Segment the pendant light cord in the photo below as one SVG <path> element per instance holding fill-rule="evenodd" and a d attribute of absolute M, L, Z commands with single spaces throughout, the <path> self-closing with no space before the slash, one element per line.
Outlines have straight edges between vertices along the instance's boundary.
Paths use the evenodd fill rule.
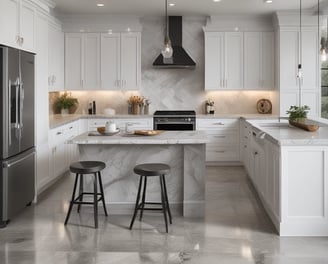
<path fill-rule="evenodd" d="M 301 108 L 302 102 L 302 95 L 301 91 L 302 81 L 302 0 L 300 0 L 300 5 L 299 28 L 299 58 L 298 71 L 298 75 L 299 93 L 299 105 Z"/>
<path fill-rule="evenodd" d="M 165 0 L 165 21 L 166 33 L 166 37 L 168 37 L 168 23 L 167 8 L 167 0 Z"/>

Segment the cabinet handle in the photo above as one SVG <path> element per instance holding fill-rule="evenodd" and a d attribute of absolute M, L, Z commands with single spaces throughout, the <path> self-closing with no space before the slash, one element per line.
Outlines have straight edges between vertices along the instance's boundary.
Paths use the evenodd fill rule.
<path fill-rule="evenodd" d="M 224 123 L 220 122 L 216 123 L 213 124 L 215 125 L 224 125 Z"/>
<path fill-rule="evenodd" d="M 225 151 L 216 151 L 214 152 L 221 153 L 225 153 Z"/>
<path fill-rule="evenodd" d="M 53 80 L 52 78 L 53 83 L 52 84 L 56 83 L 56 76 L 53 75 Z"/>
<path fill-rule="evenodd" d="M 73 129 L 72 125 L 69 129 Z"/>
<path fill-rule="evenodd" d="M 258 152 L 254 152 L 254 155 L 258 155 Z"/>
<path fill-rule="evenodd" d="M 20 39 L 20 45 L 23 45 L 24 42 L 24 38 L 22 36 Z"/>
<path fill-rule="evenodd" d="M 244 148 L 247 148 L 247 145 L 244 145 Z"/>
<path fill-rule="evenodd" d="M 227 136 L 213 136 L 216 138 L 225 138 Z"/>
<path fill-rule="evenodd" d="M 16 42 L 19 46 L 20 44 L 20 36 L 18 35 L 16 35 Z"/>

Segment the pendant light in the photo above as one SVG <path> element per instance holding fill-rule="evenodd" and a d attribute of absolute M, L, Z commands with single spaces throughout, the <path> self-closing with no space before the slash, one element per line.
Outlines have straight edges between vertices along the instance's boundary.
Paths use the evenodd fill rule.
<path fill-rule="evenodd" d="M 326 52 L 328 40 L 328 18 L 326 19 L 327 25 L 326 23 L 327 38 L 324 38 L 323 36 L 323 41 L 322 41 L 323 43 L 321 51 L 321 60 L 323 61 L 327 61 L 327 54 Z"/>
<path fill-rule="evenodd" d="M 169 37 L 168 24 L 167 6 L 167 0 L 165 0 L 165 32 L 166 30 L 164 41 L 164 48 L 161 53 L 162 53 L 163 58 L 163 62 L 166 63 L 166 62 L 169 63 L 171 62 L 171 60 L 173 53 L 173 49 L 171 43 L 171 41 Z"/>

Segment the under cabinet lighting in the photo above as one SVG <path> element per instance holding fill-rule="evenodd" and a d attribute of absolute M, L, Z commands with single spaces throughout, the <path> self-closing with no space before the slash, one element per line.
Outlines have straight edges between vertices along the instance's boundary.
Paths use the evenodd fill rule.
<path fill-rule="evenodd" d="M 222 0 L 213 0 L 213 2 L 220 2 Z"/>
<path fill-rule="evenodd" d="M 175 6 L 175 3 L 169 3 L 170 8 L 171 7 Z"/>
<path fill-rule="evenodd" d="M 98 3 L 97 6 L 100 7 L 104 7 L 104 4 L 102 3 Z"/>
<path fill-rule="evenodd" d="M 264 0 L 265 3 L 269 4 L 273 3 L 273 0 Z"/>

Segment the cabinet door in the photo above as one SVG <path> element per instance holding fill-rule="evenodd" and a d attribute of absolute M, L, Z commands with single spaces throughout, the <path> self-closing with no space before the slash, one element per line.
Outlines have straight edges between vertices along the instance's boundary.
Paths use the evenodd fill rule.
<path fill-rule="evenodd" d="M 6 45 L 13 47 L 18 47 L 18 43 L 17 41 L 19 37 L 19 15 L 20 1 L 18 0 L 1 0 L 0 3 L 0 43 Z"/>
<path fill-rule="evenodd" d="M 36 12 L 34 7 L 29 4 L 28 2 L 23 0 L 21 4 L 20 15 L 20 31 L 21 43 L 21 47 L 25 50 L 33 51 L 35 48 L 34 42 L 35 38 L 35 16 Z"/>
<path fill-rule="evenodd" d="M 239 32 L 228 32 L 225 36 L 225 75 L 225 89 L 243 89 L 243 33 Z"/>
<path fill-rule="evenodd" d="M 274 52 L 275 48 L 274 33 L 272 32 L 262 32 L 261 35 L 262 35 L 261 40 L 262 40 L 261 45 L 261 88 L 264 89 L 274 89 Z"/>
<path fill-rule="evenodd" d="M 261 32 L 245 32 L 244 35 L 244 56 L 245 54 L 244 61 L 244 88 L 254 90 L 261 89 L 261 79 L 262 81 L 261 72 L 261 62 L 262 58 L 261 53 Z"/>
<path fill-rule="evenodd" d="M 112 34 L 102 34 L 101 37 L 101 88 L 109 90 L 116 90 L 120 89 L 120 63 L 121 65 L 120 56 L 120 33 L 114 33 Z"/>
<path fill-rule="evenodd" d="M 37 146 L 49 143 L 48 142 L 49 114 L 49 110 L 48 91 L 46 88 L 48 84 L 48 32 L 48 23 L 47 18 L 39 13 L 36 18 L 36 48 L 37 56 L 35 56 L 36 80 L 35 98 L 37 98 L 36 109 L 35 108 L 36 118 L 36 142 Z"/>
<path fill-rule="evenodd" d="M 121 33 L 121 90 L 134 90 L 139 89 L 140 85 L 140 75 L 141 71 L 140 54 L 141 53 L 140 48 L 140 33 Z"/>
<path fill-rule="evenodd" d="M 205 90 L 211 90 L 222 89 L 224 86 L 224 33 L 210 32 L 206 32 L 205 35 Z"/>
<path fill-rule="evenodd" d="M 65 86 L 67 90 L 79 90 L 83 88 L 82 75 L 83 61 L 82 57 L 83 45 L 83 35 L 79 33 L 69 33 L 65 35 Z"/>
<path fill-rule="evenodd" d="M 319 45 L 318 40 L 318 35 L 317 31 L 304 31 L 303 29 L 302 36 L 302 69 L 303 74 L 302 81 L 302 89 L 309 89 L 318 90 L 319 86 L 318 84 L 319 64 L 319 60 L 318 62 L 319 56 L 318 57 L 319 52 L 318 49 Z"/>
<path fill-rule="evenodd" d="M 49 73 L 48 82 L 50 91 L 60 91 L 64 90 L 64 35 L 61 31 L 60 26 L 55 24 L 49 23 L 49 64 L 48 62 L 49 68 Z"/>
<path fill-rule="evenodd" d="M 284 31 L 280 33 L 280 89 L 283 90 L 298 89 L 297 69 L 298 67 L 298 55 L 299 45 L 298 47 L 299 39 L 298 41 L 299 35 L 297 31 Z"/>
<path fill-rule="evenodd" d="M 100 87 L 100 34 L 96 33 L 88 33 L 84 35 L 83 44 L 83 55 L 82 55 L 84 59 L 83 64 L 83 74 L 82 79 L 83 87 L 87 89 L 96 89 Z"/>

